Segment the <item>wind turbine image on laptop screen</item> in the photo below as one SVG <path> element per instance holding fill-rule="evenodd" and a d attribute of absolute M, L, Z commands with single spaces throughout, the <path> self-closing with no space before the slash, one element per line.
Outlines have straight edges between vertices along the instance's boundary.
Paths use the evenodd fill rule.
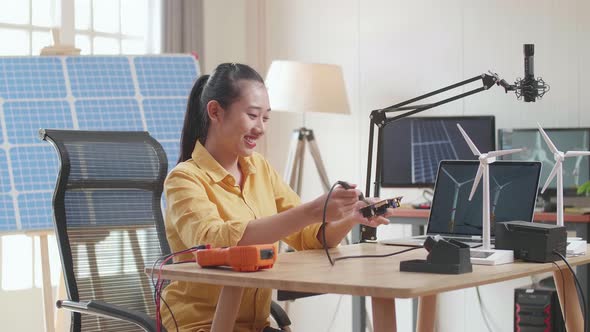
<path fill-rule="evenodd" d="M 453 203 L 452 207 L 451 216 L 448 227 L 449 233 L 453 233 L 455 226 L 455 220 L 457 209 L 459 194 L 461 190 L 464 186 L 474 181 L 474 179 L 468 179 L 464 181 L 460 182 L 454 177 L 444 168 L 442 170 L 451 180 L 454 184 Z"/>
<path fill-rule="evenodd" d="M 513 183 L 513 181 L 508 181 L 501 184 L 499 182 L 495 176 L 491 176 L 493 183 L 495 186 L 493 193 L 491 204 L 490 221 L 491 223 L 490 227 L 494 228 L 495 220 L 495 213 L 496 209 L 502 190 Z"/>

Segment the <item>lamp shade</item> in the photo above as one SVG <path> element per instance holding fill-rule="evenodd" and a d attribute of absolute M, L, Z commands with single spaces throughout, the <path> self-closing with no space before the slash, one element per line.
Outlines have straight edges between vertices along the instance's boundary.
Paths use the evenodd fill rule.
<path fill-rule="evenodd" d="M 299 112 L 319 112 L 349 114 L 350 112 L 341 66 L 326 64 L 317 64 L 278 60 L 272 62 L 266 77 L 266 83 L 270 100 L 270 105 L 273 110 Z"/>

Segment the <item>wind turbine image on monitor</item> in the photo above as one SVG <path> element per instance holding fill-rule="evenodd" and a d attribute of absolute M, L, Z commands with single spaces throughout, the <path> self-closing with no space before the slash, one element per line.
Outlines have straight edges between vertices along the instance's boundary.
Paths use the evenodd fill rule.
<path fill-rule="evenodd" d="M 537 123 L 539 131 L 548 146 L 554 157 L 555 164 L 541 191 L 542 194 L 556 175 L 557 175 L 557 208 L 557 226 L 564 226 L 564 218 L 563 214 L 564 210 L 563 203 L 563 169 L 562 164 L 565 158 L 572 157 L 581 157 L 590 155 L 590 151 L 568 151 L 564 153 L 558 150 L 539 123 Z"/>
<path fill-rule="evenodd" d="M 523 148 L 503 150 L 494 151 L 490 151 L 486 153 L 481 153 L 460 125 L 458 123 L 457 126 L 472 152 L 477 156 L 480 164 L 478 168 L 469 198 L 471 201 L 481 179 L 483 178 L 482 213 L 482 254 L 476 257 L 473 252 L 480 250 L 472 249 L 472 263 L 487 264 L 492 265 L 513 262 L 513 252 L 508 250 L 492 250 L 491 245 L 490 234 L 491 230 L 490 225 L 490 215 L 489 164 L 495 162 L 497 157 L 511 154 L 523 151 Z"/>

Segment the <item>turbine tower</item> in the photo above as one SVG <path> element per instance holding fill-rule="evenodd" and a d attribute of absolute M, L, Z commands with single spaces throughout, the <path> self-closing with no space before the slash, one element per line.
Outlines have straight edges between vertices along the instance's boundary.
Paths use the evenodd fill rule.
<path fill-rule="evenodd" d="M 549 137 L 538 122 L 537 123 L 539 131 L 553 155 L 555 160 L 555 164 L 540 193 L 544 193 L 549 184 L 557 174 L 557 226 L 564 226 L 564 219 L 563 212 L 564 214 L 563 201 L 563 169 L 562 164 L 565 158 L 572 157 L 581 157 L 590 155 L 590 151 L 567 151 L 565 154 L 557 149 Z"/>
<path fill-rule="evenodd" d="M 523 151 L 523 148 L 503 150 L 494 151 L 490 151 L 486 153 L 481 153 L 460 125 L 458 123 L 457 126 L 474 155 L 478 156 L 479 162 L 480 164 L 470 193 L 469 200 L 471 200 L 483 175 L 482 219 L 482 232 L 483 250 L 491 250 L 490 229 L 490 202 L 489 179 L 489 164 L 495 162 L 497 157 L 511 154 Z"/>

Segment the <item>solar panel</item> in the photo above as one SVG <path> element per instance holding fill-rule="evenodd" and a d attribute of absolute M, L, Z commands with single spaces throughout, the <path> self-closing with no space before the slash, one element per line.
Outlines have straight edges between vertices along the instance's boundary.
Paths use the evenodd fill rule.
<path fill-rule="evenodd" d="M 430 122 L 411 122 L 411 128 L 412 138 L 411 147 L 412 151 L 413 175 L 412 181 L 422 183 L 432 183 L 435 179 L 439 161 L 446 159 L 458 160 L 458 156 L 453 146 L 453 142 L 446 127 L 450 124 L 441 121 L 434 121 Z"/>
<path fill-rule="evenodd" d="M 390 122 L 383 129 L 381 157 L 382 161 L 380 185 L 384 187 L 416 187 L 433 186 L 437 172 L 439 162 L 445 159 L 449 160 L 462 159 L 471 160 L 475 158 L 463 138 L 456 125 L 459 123 L 469 134 L 482 151 L 489 151 L 494 149 L 495 125 L 494 118 L 490 116 L 455 116 L 453 117 L 409 117 Z"/>
<path fill-rule="evenodd" d="M 38 138 L 38 129 L 43 128 L 94 130 L 126 130 L 149 131 L 163 146 L 169 160 L 169 169 L 175 165 L 179 151 L 178 147 L 187 98 L 199 72 L 198 61 L 192 55 L 163 55 L 159 56 L 89 56 L 67 57 L 5 57 L 0 59 L 0 232 L 52 229 L 52 197 L 58 170 L 58 159 L 53 148 Z"/>

